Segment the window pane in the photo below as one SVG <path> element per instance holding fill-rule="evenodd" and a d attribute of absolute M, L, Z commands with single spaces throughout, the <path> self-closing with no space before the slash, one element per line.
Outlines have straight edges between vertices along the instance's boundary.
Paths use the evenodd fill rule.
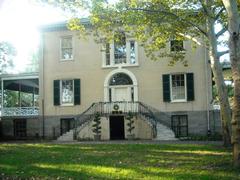
<path fill-rule="evenodd" d="M 63 37 L 61 40 L 61 59 L 71 59 L 73 58 L 73 54 L 72 51 L 73 53 L 72 44 L 72 37 Z"/>
<path fill-rule="evenodd" d="M 66 37 L 62 38 L 62 48 L 72 48 L 72 38 L 70 37 Z"/>
<path fill-rule="evenodd" d="M 105 55 L 106 61 L 106 65 L 110 65 L 110 45 L 108 42 L 106 45 L 106 55 L 105 53 L 106 57 Z"/>
<path fill-rule="evenodd" d="M 62 49 L 62 59 L 72 59 L 73 57 L 72 53 L 72 49 Z"/>
<path fill-rule="evenodd" d="M 170 40 L 171 51 L 183 51 L 184 50 L 183 45 L 183 41 L 181 40 L 172 40 L 171 42 Z"/>
<path fill-rule="evenodd" d="M 185 98 L 185 89 L 184 74 L 179 74 L 177 75 L 172 75 L 172 100 L 184 100 Z"/>
<path fill-rule="evenodd" d="M 126 74 L 122 73 L 117 73 L 119 74 L 115 74 L 110 80 L 109 86 L 110 85 L 132 85 L 133 83 L 131 78 Z"/>
<path fill-rule="evenodd" d="M 62 80 L 62 104 L 73 104 L 73 80 Z"/>
<path fill-rule="evenodd" d="M 112 102 L 112 91 L 110 87 L 109 90 L 109 102 Z"/>
<path fill-rule="evenodd" d="M 177 138 L 178 137 L 184 137 L 188 136 L 188 124 L 187 115 L 173 115 L 172 118 L 172 123 L 171 125 L 174 132 Z"/>
<path fill-rule="evenodd" d="M 126 38 L 124 33 L 122 33 L 117 35 L 116 35 L 114 43 L 114 56 L 115 64 L 119 64 L 126 63 Z"/>
<path fill-rule="evenodd" d="M 130 41 L 130 64 L 135 64 L 136 63 L 136 59 L 135 46 L 135 41 Z"/>
<path fill-rule="evenodd" d="M 134 100 L 134 87 L 131 87 L 131 99 L 133 103 Z"/>
<path fill-rule="evenodd" d="M 185 115 L 181 115 L 183 116 L 179 116 L 179 119 L 181 126 L 187 126 L 187 116 Z"/>

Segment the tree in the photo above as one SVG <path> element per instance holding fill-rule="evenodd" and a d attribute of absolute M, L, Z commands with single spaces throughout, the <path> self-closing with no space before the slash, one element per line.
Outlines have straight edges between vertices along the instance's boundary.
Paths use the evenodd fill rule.
<path fill-rule="evenodd" d="M 132 131 L 135 129 L 133 117 L 134 117 L 132 113 L 130 112 L 129 111 L 126 117 L 127 122 L 128 120 L 127 124 L 127 128 L 128 126 L 127 131 L 129 132 L 128 137 L 129 139 L 133 139 L 134 138 L 134 134 L 132 134 Z"/>
<path fill-rule="evenodd" d="M 94 122 L 92 126 L 93 128 L 92 130 L 94 134 L 94 140 L 100 140 L 101 138 L 101 128 L 100 123 L 101 125 L 101 119 L 100 114 L 101 113 L 97 112 L 94 117 L 93 122 Z"/>
<path fill-rule="evenodd" d="M 230 35 L 229 38 L 230 60 L 231 62 L 232 76 L 234 84 L 234 93 L 233 104 L 232 111 L 233 109 L 232 123 L 231 121 L 232 127 L 232 134 L 233 154 L 233 158 L 234 164 L 236 167 L 240 167 L 240 22 L 239 5 L 240 7 L 239 1 L 233 0 L 222 0 L 223 3 L 226 9 L 228 16 L 228 30 Z"/>
<path fill-rule="evenodd" d="M 13 66 L 13 60 L 17 53 L 16 48 L 10 43 L 5 41 L 1 41 L 3 42 L 0 42 L 0 74 L 5 73 L 7 72 L 8 68 L 14 67 Z"/>
<path fill-rule="evenodd" d="M 191 0 L 187 1 L 183 0 L 150 0 L 146 1 L 140 0 L 131 0 L 127 1 L 123 0 L 119 0 L 116 4 L 111 4 L 104 0 L 91 0 L 58 1 L 51 0 L 51 3 L 73 13 L 76 17 L 71 20 L 68 25 L 70 29 L 80 31 L 80 34 L 84 32 L 85 28 L 80 22 L 78 14 L 78 9 L 87 8 L 90 12 L 90 19 L 92 26 L 92 31 L 98 41 L 103 43 L 113 40 L 116 36 L 117 33 L 126 32 L 128 36 L 134 37 L 141 42 L 145 50 L 147 56 L 154 60 L 160 59 L 162 57 L 171 57 L 169 64 L 173 65 L 178 62 L 182 62 L 187 67 L 187 62 L 184 58 L 185 52 L 170 53 L 165 50 L 166 44 L 171 38 L 178 40 L 183 40 L 188 39 L 192 41 L 195 47 L 196 44 L 205 46 L 209 52 L 209 57 L 211 61 L 211 65 L 220 99 L 223 133 L 224 146 L 230 145 L 230 128 L 231 114 L 230 107 L 227 95 L 227 91 L 222 72 L 222 68 L 219 60 L 222 55 L 229 51 L 219 52 L 217 46 L 219 43 L 218 39 L 226 32 L 226 27 L 224 11 L 225 9 L 221 1 L 207 0 Z M 222 29 L 216 33 L 215 27 L 216 23 L 222 23 Z M 42 0 L 45 2 L 48 0 Z"/>

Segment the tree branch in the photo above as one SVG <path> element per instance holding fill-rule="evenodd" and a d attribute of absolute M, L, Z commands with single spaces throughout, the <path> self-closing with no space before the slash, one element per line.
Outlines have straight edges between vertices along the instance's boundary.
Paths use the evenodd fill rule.
<path fill-rule="evenodd" d="M 189 35 L 186 35 L 182 33 L 178 33 L 179 35 L 188 39 L 192 41 L 201 46 L 205 45 L 204 44 L 198 40 L 196 39 L 198 38 L 195 38 Z"/>
<path fill-rule="evenodd" d="M 203 0 L 200 0 L 200 2 L 206 15 L 209 16 L 210 16 L 209 11 Z"/>
<path fill-rule="evenodd" d="M 225 27 L 224 27 L 216 34 L 216 38 L 217 38 L 224 34 L 228 29 Z"/>
<path fill-rule="evenodd" d="M 216 14 L 215 19 L 215 20 L 219 19 L 220 15 L 222 14 L 225 9 L 225 7 L 224 7 L 222 8 L 221 8 L 219 12 Z"/>
<path fill-rule="evenodd" d="M 229 50 L 225 50 L 227 51 L 222 51 L 217 53 L 218 57 L 220 57 L 224 55 L 229 53 Z"/>
<path fill-rule="evenodd" d="M 161 14 L 161 13 L 170 17 L 172 17 L 185 23 L 190 25 L 195 28 L 199 31 L 204 35 L 207 36 L 207 33 L 201 28 L 197 25 L 193 23 L 192 22 L 180 17 L 177 15 L 171 12 L 164 10 L 153 10 L 149 9 L 137 8 L 129 8 L 126 10 L 139 11 L 154 13 L 158 13 Z"/>

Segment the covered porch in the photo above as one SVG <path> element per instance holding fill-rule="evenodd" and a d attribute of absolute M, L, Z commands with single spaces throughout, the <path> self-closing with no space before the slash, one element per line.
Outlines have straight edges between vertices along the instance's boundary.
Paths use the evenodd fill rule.
<path fill-rule="evenodd" d="M 6 77 L 1 79 L 1 117 L 27 117 L 31 116 L 31 117 L 40 115 L 39 114 L 39 105 L 38 101 L 39 97 L 39 83 L 38 76 L 24 76 L 20 77 Z"/>

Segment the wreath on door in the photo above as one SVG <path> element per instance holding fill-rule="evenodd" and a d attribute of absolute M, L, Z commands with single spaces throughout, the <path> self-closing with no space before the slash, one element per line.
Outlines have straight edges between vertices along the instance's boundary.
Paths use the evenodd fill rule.
<path fill-rule="evenodd" d="M 113 107 L 114 110 L 117 111 L 119 110 L 119 105 L 115 104 Z"/>

